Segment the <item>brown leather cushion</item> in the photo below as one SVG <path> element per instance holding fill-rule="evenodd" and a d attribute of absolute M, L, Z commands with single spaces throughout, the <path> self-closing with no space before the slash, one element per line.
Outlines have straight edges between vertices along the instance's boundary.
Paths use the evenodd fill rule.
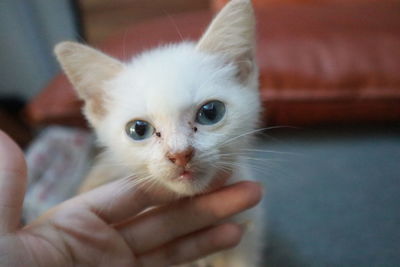
<path fill-rule="evenodd" d="M 313 5 L 317 4 L 321 5 L 328 4 L 356 4 L 375 3 L 382 2 L 391 3 L 395 3 L 400 1 L 398 0 L 252 0 L 253 5 L 256 9 L 265 8 L 270 8 L 270 6 L 283 5 Z M 218 12 L 226 3 L 231 0 L 211 0 L 211 7 L 214 12 Z"/>
<path fill-rule="evenodd" d="M 150 48 L 167 43 L 173 42 L 177 42 L 181 40 L 194 40 L 198 38 L 206 27 L 212 16 L 210 12 L 197 12 L 156 19 L 143 23 L 131 26 L 118 32 L 111 36 L 98 48 L 106 53 L 123 60 L 129 60 L 132 56 Z M 64 74 L 59 74 L 43 89 L 41 93 L 31 100 L 26 109 L 25 114 L 32 125 L 54 124 L 60 124 L 76 126 L 86 126 L 86 122 L 81 113 L 82 102 L 77 99 L 74 89 Z"/>
<path fill-rule="evenodd" d="M 263 17 L 269 17 L 268 21 L 260 21 L 259 27 L 262 40 L 259 45 L 259 59 L 261 63 L 261 75 L 262 93 L 267 109 L 265 120 L 269 124 L 307 125 L 318 123 L 376 121 L 400 120 L 400 15 L 400 4 L 374 3 L 376 4 L 350 5 L 295 6 L 284 6 L 263 10 Z"/>
<path fill-rule="evenodd" d="M 340 5 L 335 4 L 315 5 L 279 5 L 257 10 L 258 24 L 258 50 L 257 57 L 260 67 L 261 93 L 266 110 L 264 118 L 265 125 L 304 125 L 337 122 L 389 121 L 400 120 L 400 15 L 400 3 L 376 3 Z M 210 20 L 211 15 L 207 12 L 175 16 L 171 18 L 163 18 L 130 27 L 110 38 L 101 48 L 108 53 L 123 58 L 158 44 L 185 39 L 196 39 Z M 46 89 L 31 102 L 26 112 L 33 123 L 67 122 L 75 124 L 83 121 L 78 109 L 80 105 L 64 76 L 58 76 Z"/>

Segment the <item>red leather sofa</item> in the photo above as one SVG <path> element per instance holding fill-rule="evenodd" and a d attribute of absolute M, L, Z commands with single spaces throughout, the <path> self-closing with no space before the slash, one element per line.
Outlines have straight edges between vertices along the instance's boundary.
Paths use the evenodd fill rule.
<path fill-rule="evenodd" d="M 259 0 L 254 2 L 258 24 L 258 47 L 257 58 L 260 68 L 260 87 L 262 99 L 265 109 L 263 120 L 265 125 L 310 125 L 332 123 L 387 122 L 400 120 L 400 1 L 387 0 L 327 1 L 308 0 L 288 1 Z M 212 6 L 214 10 L 163 17 L 127 27 L 109 37 L 99 48 L 104 51 L 121 59 L 125 59 L 144 50 L 166 42 L 176 42 L 182 39 L 197 39 L 204 30 L 215 11 L 223 5 L 226 0 L 214 0 Z M 86 124 L 80 112 L 81 103 L 63 74 L 59 74 L 28 105 L 25 112 L 32 125 L 55 124 L 77 125 L 82 126 Z"/>

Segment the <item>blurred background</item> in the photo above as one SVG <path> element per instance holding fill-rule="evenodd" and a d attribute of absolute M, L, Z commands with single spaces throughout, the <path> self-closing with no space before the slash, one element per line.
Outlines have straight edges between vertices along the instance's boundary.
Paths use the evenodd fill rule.
<path fill-rule="evenodd" d="M 266 237 L 265 266 L 400 266 L 400 0 L 253 0 L 257 18 L 257 58 L 260 68 L 260 90 L 264 108 L 261 127 L 266 128 L 257 141 L 257 148 L 249 156 L 249 162 L 257 176 L 266 185 L 265 209 Z M 29 169 L 29 188 L 25 202 L 24 217 L 27 222 L 55 204 L 73 195 L 80 181 L 85 174 L 95 153 L 92 136 L 80 111 L 82 103 L 77 99 L 70 84 L 62 74 L 52 52 L 54 45 L 60 41 L 71 40 L 87 43 L 123 60 L 142 51 L 164 43 L 198 39 L 213 16 L 228 0 L 36 0 L 24 1 L 2 0 L 0 6 L 0 128 L 14 138 L 26 153 Z"/>

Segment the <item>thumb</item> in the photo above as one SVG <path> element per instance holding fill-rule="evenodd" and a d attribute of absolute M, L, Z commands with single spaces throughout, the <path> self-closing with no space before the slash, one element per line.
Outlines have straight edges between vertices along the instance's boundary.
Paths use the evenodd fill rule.
<path fill-rule="evenodd" d="M 0 130 L 0 235 L 16 231 L 18 229 L 20 222 L 22 206 L 26 187 L 26 176 L 27 170 L 24 156 L 20 148 L 5 133 Z"/>

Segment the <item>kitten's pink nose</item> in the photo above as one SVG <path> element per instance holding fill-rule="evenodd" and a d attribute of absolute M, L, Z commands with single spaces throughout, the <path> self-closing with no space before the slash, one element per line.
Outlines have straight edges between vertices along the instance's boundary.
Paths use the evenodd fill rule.
<path fill-rule="evenodd" d="M 191 147 L 187 149 L 179 152 L 173 153 L 167 153 L 167 157 L 170 161 L 178 166 L 185 167 L 187 164 L 192 158 L 194 154 L 194 149 Z"/>

